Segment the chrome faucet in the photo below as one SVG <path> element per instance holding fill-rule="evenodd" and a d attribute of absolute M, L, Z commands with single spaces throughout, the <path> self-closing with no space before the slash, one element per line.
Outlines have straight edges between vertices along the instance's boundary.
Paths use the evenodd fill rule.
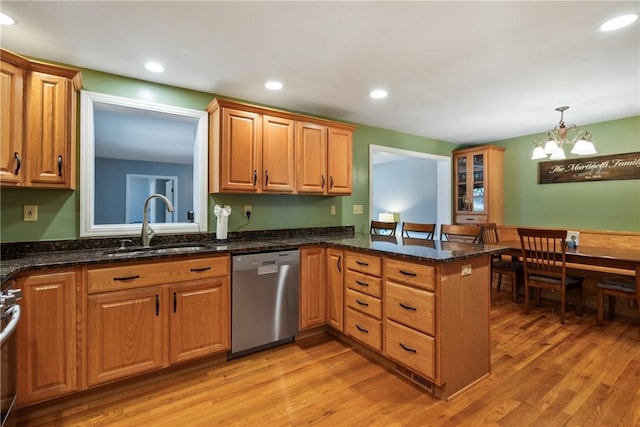
<path fill-rule="evenodd" d="M 143 221 L 141 233 L 142 247 L 148 248 L 151 240 L 155 234 L 154 230 L 149 226 L 148 215 L 148 206 L 151 199 L 155 198 L 159 198 L 165 202 L 168 212 L 173 212 L 174 210 L 173 206 L 170 200 L 163 195 L 159 194 L 151 194 L 145 201 L 143 208 Z"/>

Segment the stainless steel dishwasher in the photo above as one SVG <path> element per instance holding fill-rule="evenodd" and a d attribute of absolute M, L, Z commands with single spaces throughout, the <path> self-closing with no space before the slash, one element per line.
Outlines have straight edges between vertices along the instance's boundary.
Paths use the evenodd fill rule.
<path fill-rule="evenodd" d="M 292 341 L 298 332 L 299 302 L 299 250 L 284 251 L 232 256 L 232 307 L 231 344 L 230 358 L 236 357 L 277 345 Z"/>

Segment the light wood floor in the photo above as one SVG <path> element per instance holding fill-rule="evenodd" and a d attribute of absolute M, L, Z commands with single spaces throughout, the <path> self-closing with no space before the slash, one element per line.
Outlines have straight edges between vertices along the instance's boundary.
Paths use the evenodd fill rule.
<path fill-rule="evenodd" d="M 119 393 L 25 422 L 20 425 L 77 426 L 295 426 L 306 425 L 329 426 L 579 426 L 588 425 L 611 426 L 640 426 L 640 331 L 634 319 L 622 317 L 609 321 L 601 328 L 595 326 L 595 312 L 586 310 L 583 319 L 570 312 L 564 326 L 559 323 L 556 303 L 548 302 L 542 308 L 534 307 L 529 316 L 521 314 L 521 305 L 511 304 L 508 290 L 493 296 L 497 303 L 491 308 L 492 376 L 451 402 L 441 401 L 393 373 L 372 362 L 348 345 L 325 335 L 251 355 L 222 364 L 135 382 Z"/>

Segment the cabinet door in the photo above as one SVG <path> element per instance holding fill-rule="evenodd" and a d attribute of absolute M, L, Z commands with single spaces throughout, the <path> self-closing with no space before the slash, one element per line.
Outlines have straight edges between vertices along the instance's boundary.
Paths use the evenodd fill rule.
<path fill-rule="evenodd" d="M 221 137 L 221 157 L 220 164 L 221 182 L 220 186 L 222 191 L 257 192 L 263 183 L 259 169 L 261 163 L 260 150 L 262 135 L 262 120 L 259 114 L 234 109 L 222 108 Z"/>
<path fill-rule="evenodd" d="M 77 390 L 76 335 L 76 272 L 62 272 L 58 273 L 29 276 L 18 280 L 18 287 L 24 292 L 20 304 L 23 311 L 18 327 L 17 359 L 18 363 L 18 403 L 23 405 L 60 396 Z"/>
<path fill-rule="evenodd" d="M 469 156 L 461 154 L 461 155 L 454 155 L 454 172 L 455 204 L 455 213 L 463 213 L 470 212 L 471 206 L 470 188 L 467 181 L 468 172 Z"/>
<path fill-rule="evenodd" d="M 328 157 L 327 169 L 328 177 L 328 194 L 352 194 L 352 132 L 340 129 L 329 128 L 328 135 L 327 155 Z"/>
<path fill-rule="evenodd" d="M 153 370 L 161 367 L 163 355 L 162 342 L 163 318 L 168 308 L 162 304 L 162 289 L 158 286 L 152 287 L 95 294 L 88 297 L 87 314 L 88 318 L 87 345 L 88 360 L 87 373 L 89 386 L 95 385 Z"/>
<path fill-rule="evenodd" d="M 294 153 L 294 127 L 295 121 L 266 115 L 263 118 L 262 159 L 262 191 L 274 192 L 289 193 L 295 191 L 294 181 L 295 177 L 294 170 L 294 164 L 295 160 Z"/>
<path fill-rule="evenodd" d="M 0 84 L 1 90 L 0 121 L 1 125 L 0 130 L 0 184 L 12 186 L 22 184 L 24 178 L 22 161 L 24 161 L 23 136 L 24 92 L 25 70 L 3 60 L 0 64 Z"/>
<path fill-rule="evenodd" d="M 227 276 L 208 280 L 174 285 L 170 289 L 171 308 L 170 321 L 170 363 L 180 362 L 230 349 L 230 302 L 229 281 Z"/>
<path fill-rule="evenodd" d="M 471 160 L 472 173 L 468 174 L 469 182 L 470 180 L 471 196 L 472 197 L 471 204 L 471 211 L 474 213 L 486 213 L 486 200 L 485 195 L 486 191 L 485 182 L 485 156 L 484 152 L 475 152 L 470 154 Z"/>
<path fill-rule="evenodd" d="M 309 123 L 297 122 L 296 148 L 297 166 L 296 186 L 298 193 L 309 193 L 326 194 L 327 186 L 326 164 L 327 160 L 327 127 Z"/>
<path fill-rule="evenodd" d="M 300 249 L 301 267 L 300 294 L 300 330 L 324 324 L 326 323 L 326 316 L 325 249 L 320 247 L 313 247 Z"/>
<path fill-rule="evenodd" d="M 28 175 L 31 186 L 38 187 L 50 187 L 71 188 L 75 187 L 75 146 L 71 146 L 75 138 L 75 104 L 72 83 L 66 78 L 33 71 L 28 76 L 29 84 L 28 107 L 26 112 L 27 120 Z"/>
<path fill-rule="evenodd" d="M 331 327 L 343 332 L 344 321 L 344 268 L 343 251 L 331 248 L 326 250 L 327 254 L 327 324 Z"/>

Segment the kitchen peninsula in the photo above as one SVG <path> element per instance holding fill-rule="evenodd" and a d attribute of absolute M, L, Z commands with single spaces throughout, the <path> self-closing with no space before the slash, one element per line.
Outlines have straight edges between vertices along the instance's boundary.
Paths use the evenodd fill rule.
<path fill-rule="evenodd" d="M 188 360 L 186 353 L 168 354 L 174 338 L 182 337 L 173 330 L 158 333 L 163 337 L 157 364 L 142 367 L 140 371 L 102 372 L 92 367 L 100 353 L 92 350 L 92 337 L 98 324 L 91 320 L 92 310 L 100 310 L 101 300 L 108 304 L 115 295 L 154 289 L 148 300 L 157 312 L 170 303 L 169 294 L 180 297 L 180 286 L 187 285 L 215 293 L 222 314 L 215 329 L 216 342 L 204 345 L 208 350 L 195 356 L 214 355 L 223 358 L 229 347 L 228 313 L 230 255 L 300 248 L 301 253 L 301 284 L 300 335 L 326 331 L 328 325 L 333 335 L 359 348 L 371 358 L 402 375 L 440 398 L 451 398 L 490 374 L 489 293 L 491 255 L 507 249 L 495 246 L 396 238 L 379 240 L 366 234 L 352 234 L 305 234 L 282 238 L 236 239 L 230 242 L 217 242 L 209 235 L 202 235 L 203 240 L 165 243 L 147 250 L 135 247 L 119 252 L 115 247 L 23 253 L 13 259 L 2 258 L 1 281 L 15 280 L 19 288 L 29 283 L 44 284 L 44 278 L 61 275 L 60 296 L 66 296 L 67 311 L 59 307 L 50 314 L 66 318 L 61 320 L 49 317 L 46 323 L 37 325 L 39 338 L 48 325 L 65 325 L 68 336 L 59 338 L 73 343 L 59 355 L 48 353 L 46 358 L 34 359 L 20 367 L 19 378 L 29 375 L 30 381 L 19 380 L 19 387 L 56 377 L 55 389 L 41 388 L 22 393 L 21 407 L 86 390 L 145 372 L 149 372 Z M 115 284 L 102 279 L 109 270 L 121 272 L 135 271 L 141 284 L 136 287 L 121 280 Z M 327 310 L 319 315 L 319 323 L 304 325 L 305 299 Z M 32 328 L 46 319 L 30 311 L 32 302 L 25 299 L 24 314 L 26 320 L 22 326 Z M 306 273 L 305 253 L 321 254 L 307 258 L 324 272 L 313 278 Z M 200 279 L 194 275 L 202 263 L 212 266 Z M 19 347 L 38 345 L 26 341 L 30 334 L 21 333 Z M 161 328 L 171 323 L 167 318 L 157 326 Z M 176 271 L 183 267 L 192 269 L 183 273 Z M 53 366 L 64 372 L 50 371 Z M 331 274 L 336 266 L 339 275 Z M 52 365 L 51 361 L 65 362 Z"/>

